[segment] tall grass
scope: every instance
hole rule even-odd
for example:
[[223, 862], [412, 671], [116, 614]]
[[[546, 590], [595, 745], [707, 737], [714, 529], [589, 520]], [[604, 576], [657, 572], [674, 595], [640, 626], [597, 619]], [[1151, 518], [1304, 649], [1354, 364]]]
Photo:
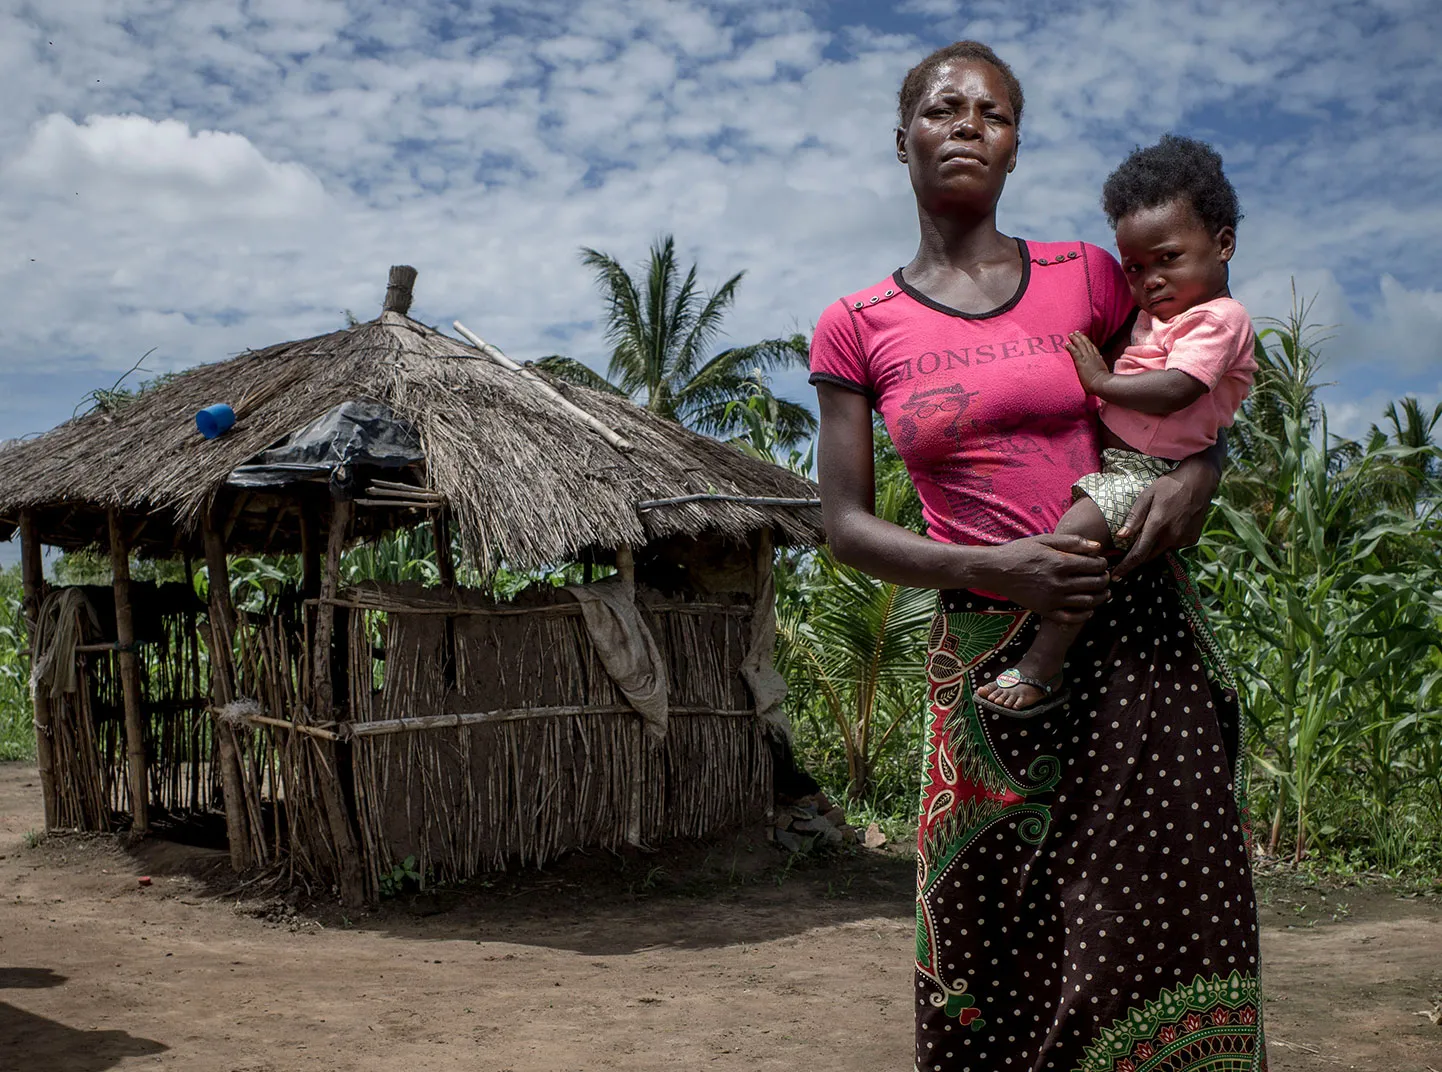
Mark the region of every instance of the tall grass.
[[28, 659], [20, 654], [26, 643], [22, 603], [22, 586], [19, 565], [0, 571], [0, 760], [19, 760], [32, 758], [34, 754], [34, 734], [28, 684]]

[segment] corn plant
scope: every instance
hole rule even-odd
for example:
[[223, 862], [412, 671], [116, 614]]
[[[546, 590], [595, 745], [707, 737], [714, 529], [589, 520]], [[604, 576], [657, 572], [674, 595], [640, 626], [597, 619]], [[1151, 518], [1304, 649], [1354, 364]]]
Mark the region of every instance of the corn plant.
[[1214, 598], [1222, 629], [1245, 680], [1254, 759], [1272, 779], [1275, 793], [1268, 849], [1278, 851], [1288, 819], [1293, 829], [1292, 856], [1300, 861], [1312, 840], [1311, 818], [1319, 794], [1338, 769], [1366, 767], [1374, 808], [1384, 815], [1397, 796], [1400, 749], [1410, 746], [1394, 729], [1405, 718], [1419, 714], [1409, 699], [1437, 641], [1437, 612], [1423, 593], [1436, 585], [1437, 564], [1421, 553], [1437, 540], [1431, 510], [1415, 502], [1402, 510], [1384, 490], [1428, 448], [1392, 445], [1374, 435], [1366, 445], [1330, 443], [1325, 408], [1315, 400], [1316, 342], [1308, 337], [1303, 310], [1286, 323], [1261, 334], [1275, 345], [1262, 350], [1257, 392], [1241, 422], [1243, 453], [1239, 472], [1219, 504], [1204, 549], [1203, 582]]
[[34, 753], [34, 735], [28, 681], [28, 661], [20, 652], [27, 644], [22, 607], [22, 587], [18, 565], [0, 571], [0, 760], [29, 759]]

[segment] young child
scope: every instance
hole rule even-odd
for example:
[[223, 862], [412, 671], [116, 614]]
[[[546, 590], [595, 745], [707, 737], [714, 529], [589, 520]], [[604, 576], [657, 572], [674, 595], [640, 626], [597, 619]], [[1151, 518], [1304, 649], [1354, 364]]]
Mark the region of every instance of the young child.
[[[1083, 389], [1099, 399], [1103, 452], [1101, 471], [1081, 477], [1073, 488], [1074, 503], [1058, 523], [1056, 532], [1081, 535], [1107, 547], [1128, 545], [1116, 535], [1140, 492], [1181, 460], [1215, 444], [1219, 428], [1231, 425], [1252, 384], [1254, 335], [1246, 310], [1228, 294], [1228, 263], [1233, 254], [1239, 213], [1235, 191], [1223, 173], [1221, 158], [1208, 144], [1168, 134], [1157, 145], [1134, 151], [1106, 180], [1101, 203], [1115, 232], [1120, 261], [1139, 311], [1129, 345], [1109, 370], [1097, 348], [1079, 331], [1067, 343]], [[1068, 701], [1061, 668], [1081, 626], [1043, 619], [1028, 653], [1017, 664], [977, 690], [978, 705], [1017, 718], [1033, 718]]]

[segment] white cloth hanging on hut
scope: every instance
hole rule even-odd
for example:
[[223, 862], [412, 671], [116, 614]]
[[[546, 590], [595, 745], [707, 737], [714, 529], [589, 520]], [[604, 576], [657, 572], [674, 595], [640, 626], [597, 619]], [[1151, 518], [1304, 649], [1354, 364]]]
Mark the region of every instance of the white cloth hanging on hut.
[[630, 705], [642, 716], [647, 737], [657, 742], [665, 738], [669, 713], [667, 673], [655, 639], [636, 606], [634, 583], [618, 575], [589, 585], [568, 586], [564, 589], [578, 601], [589, 638], [595, 646], [602, 663]]

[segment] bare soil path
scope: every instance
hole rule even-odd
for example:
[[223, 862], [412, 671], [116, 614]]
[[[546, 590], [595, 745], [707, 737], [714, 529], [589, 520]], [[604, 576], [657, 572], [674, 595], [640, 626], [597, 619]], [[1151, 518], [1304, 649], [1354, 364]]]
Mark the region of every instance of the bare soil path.
[[[152, 841], [128, 852], [114, 838], [56, 837], [31, 847], [25, 834], [42, 825], [33, 767], [0, 763], [0, 1071], [61, 1072], [171, 1068], [194, 1072], [458, 1070], [533, 1072], [676, 1069], [902, 1072], [909, 1068], [913, 865], [908, 853], [866, 853], [785, 869], [772, 848], [748, 836], [632, 860], [595, 856], [433, 898], [405, 898], [365, 917], [293, 912], [285, 903], [221, 896], [234, 882], [220, 853]], [[1442, 988], [1442, 900], [1402, 900], [1384, 890], [1319, 890], [1294, 880], [1264, 884], [1267, 1013], [1274, 1071], [1442, 1072], [1442, 1028], [1417, 1015]]]

